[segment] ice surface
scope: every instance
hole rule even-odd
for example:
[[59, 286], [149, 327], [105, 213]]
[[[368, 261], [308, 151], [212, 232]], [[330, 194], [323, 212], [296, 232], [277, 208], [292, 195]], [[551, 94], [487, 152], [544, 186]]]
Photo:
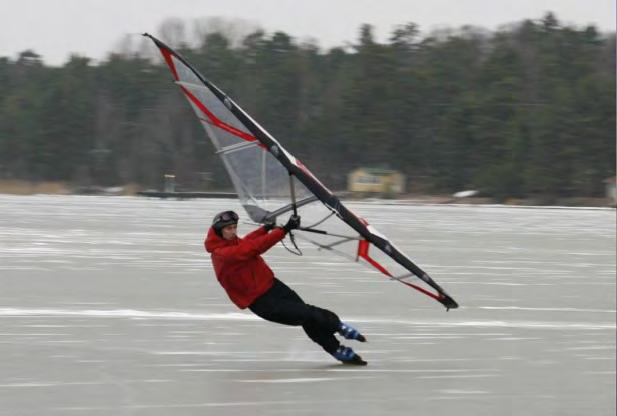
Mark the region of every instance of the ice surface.
[[[462, 305], [447, 313], [441, 305], [378, 274], [340, 258], [313, 251], [297, 258], [278, 246], [265, 256], [277, 274], [308, 302], [333, 310], [368, 336], [367, 344], [348, 342], [369, 361], [368, 367], [352, 368], [339, 365], [303, 335], [300, 329], [274, 325], [234, 308], [214, 278], [208, 256], [203, 251], [203, 236], [215, 212], [240, 208], [235, 200], [162, 200], [125, 197], [27, 196], [0, 196], [0, 415], [247, 415], [330, 415], [615, 415], [615, 211], [594, 209], [523, 209], [504, 207], [420, 206], [399, 203], [352, 203], [351, 208], [366, 218], [432, 276]], [[240, 223], [241, 234], [252, 226]]]

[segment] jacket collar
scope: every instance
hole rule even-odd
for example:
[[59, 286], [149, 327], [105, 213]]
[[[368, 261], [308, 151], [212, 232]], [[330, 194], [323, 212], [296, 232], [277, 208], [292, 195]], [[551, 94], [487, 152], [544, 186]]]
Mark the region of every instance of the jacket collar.
[[207, 252], [211, 253], [215, 250], [219, 248], [228, 246], [237, 245], [240, 239], [237, 237], [233, 240], [226, 240], [221, 237], [215, 232], [212, 226], [208, 231], [205, 243], [205, 247]]

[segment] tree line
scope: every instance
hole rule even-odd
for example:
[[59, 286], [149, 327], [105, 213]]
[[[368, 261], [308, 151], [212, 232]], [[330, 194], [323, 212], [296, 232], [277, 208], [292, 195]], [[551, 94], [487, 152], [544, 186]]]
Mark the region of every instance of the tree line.
[[[201, 72], [235, 100], [334, 190], [345, 188], [345, 175], [357, 166], [392, 168], [407, 174], [410, 191], [449, 192], [473, 188], [498, 198], [540, 195], [561, 196], [601, 196], [604, 191], [604, 179], [615, 175], [615, 33], [602, 34], [594, 26], [576, 27], [563, 25], [549, 12], [542, 19], [522, 21], [492, 32], [472, 27], [442, 30], [424, 35], [414, 22], [395, 27], [386, 43], [376, 41], [371, 25], [362, 25], [355, 43], [323, 51], [312, 42], [300, 42], [282, 32], [269, 34], [260, 30], [232, 40], [223, 30], [206, 32], [192, 42], [165, 38]], [[61, 67], [48, 66], [34, 51], [23, 51], [16, 60], [0, 56], [0, 179], [55, 180], [81, 185], [117, 185], [132, 183], [160, 189], [164, 173], [175, 173], [179, 185], [186, 189], [224, 189], [230, 186], [221, 163], [160, 59], [153, 59], [151, 43], [134, 50], [113, 53], [96, 65], [87, 57], [73, 56]]]

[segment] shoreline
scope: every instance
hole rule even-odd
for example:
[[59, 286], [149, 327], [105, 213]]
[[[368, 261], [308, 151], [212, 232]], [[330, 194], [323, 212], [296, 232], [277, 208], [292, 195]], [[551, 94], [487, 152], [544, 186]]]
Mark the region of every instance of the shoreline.
[[[575, 208], [617, 208], [617, 203], [605, 197], [547, 197], [511, 198], [502, 201], [495, 198], [477, 196], [461, 197], [445, 194], [419, 194], [413, 193], [403, 194], [394, 198], [386, 198], [368, 195], [355, 195], [345, 191], [333, 191], [337, 196], [345, 201], [352, 202], [356, 201], [369, 202], [373, 201], [385, 204], [398, 205], [441, 205], [518, 207]], [[169, 193], [165, 195], [159, 195], [164, 193], [151, 192], [152, 195], [141, 191], [141, 187], [135, 184], [129, 184], [119, 187], [99, 187], [91, 186], [74, 187], [62, 182], [34, 182], [11, 180], [0, 181], [0, 195], [28, 196], [33, 195], [65, 195], [88, 196], [132, 196], [146, 198], [163, 198], [168, 197], [174, 199], [192, 198], [189, 194], [193, 194], [197, 197], [207, 197], [216, 198], [216, 194], [233, 194], [228, 191], [195, 192], [191, 193], [185, 192]]]

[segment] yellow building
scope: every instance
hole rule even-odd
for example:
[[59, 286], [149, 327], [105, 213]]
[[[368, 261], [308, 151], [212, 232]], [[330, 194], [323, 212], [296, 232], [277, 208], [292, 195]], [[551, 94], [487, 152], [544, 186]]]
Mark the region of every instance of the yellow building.
[[374, 193], [386, 195], [399, 194], [405, 192], [405, 176], [399, 172], [393, 170], [370, 168], [358, 168], [348, 174], [348, 190], [353, 192], [366, 193]]

